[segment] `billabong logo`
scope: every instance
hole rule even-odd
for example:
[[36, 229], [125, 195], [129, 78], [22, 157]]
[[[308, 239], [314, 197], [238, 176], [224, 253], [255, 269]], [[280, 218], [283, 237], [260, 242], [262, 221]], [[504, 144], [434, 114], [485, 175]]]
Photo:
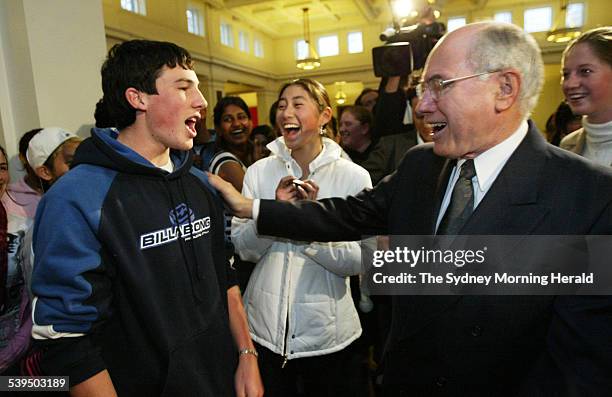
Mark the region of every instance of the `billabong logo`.
[[192, 210], [185, 203], [181, 203], [174, 209], [169, 212], [170, 223], [174, 226], [176, 226], [195, 221], [195, 216]]
[[198, 238], [210, 231], [211, 224], [210, 217], [204, 217], [196, 220], [193, 210], [184, 203], [181, 203], [174, 209], [169, 212], [169, 219], [172, 226], [170, 227], [141, 235], [140, 240], [140, 248], [145, 249], [152, 248], [172, 242], [178, 239], [179, 237], [186, 241]]

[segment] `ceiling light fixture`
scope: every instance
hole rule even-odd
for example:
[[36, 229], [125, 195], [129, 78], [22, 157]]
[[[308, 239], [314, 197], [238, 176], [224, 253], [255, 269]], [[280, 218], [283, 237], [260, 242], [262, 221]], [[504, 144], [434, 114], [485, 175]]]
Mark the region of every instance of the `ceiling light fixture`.
[[572, 26], [561, 28], [556, 27], [566, 24], [567, 15], [568, 1], [566, 0], [561, 0], [561, 10], [556, 20], [554, 28], [548, 32], [546, 40], [553, 43], [566, 43], [581, 35], [580, 27]]
[[307, 53], [305, 58], [296, 60], [296, 64], [297, 68], [304, 70], [312, 70], [321, 66], [320, 60], [311, 42], [309, 20], [308, 12], [310, 8], [303, 8], [304, 40], [306, 44], [307, 48]]
[[409, 16], [413, 10], [412, 0], [396, 0], [391, 2], [391, 6], [393, 13], [397, 19], [405, 18]]
[[336, 89], [335, 100], [336, 104], [341, 105], [342, 105], [346, 102], [347, 96], [345, 92], [344, 93], [343, 88], [346, 82], [344, 81], [338, 81], [340, 82], [335, 82]]

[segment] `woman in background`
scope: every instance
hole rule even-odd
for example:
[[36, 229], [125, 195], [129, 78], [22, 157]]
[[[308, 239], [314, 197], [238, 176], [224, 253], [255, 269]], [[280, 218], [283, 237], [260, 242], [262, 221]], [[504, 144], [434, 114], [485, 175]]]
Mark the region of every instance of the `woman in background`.
[[597, 163], [608, 166], [612, 164], [612, 27], [608, 26], [590, 30], [584, 33], [568, 45], [563, 54], [562, 71], [562, 88], [567, 102], [574, 114], [583, 115], [582, 128], [566, 136], [561, 142], [561, 147], [579, 154]]
[[[254, 221], [234, 218], [232, 225], [232, 239], [242, 259], [257, 262], [244, 296], [244, 301], [253, 340], [257, 343], [260, 356], [260, 367], [266, 396], [298, 396], [297, 383], [300, 378], [306, 396], [335, 396], [354, 395], [351, 389], [359, 375], [350, 371], [356, 367], [349, 365], [351, 354], [347, 347], [361, 335], [361, 325], [351, 297], [349, 276], [361, 273], [360, 245], [356, 242], [324, 243], [310, 243], [258, 236]], [[338, 144], [326, 137], [326, 125], [331, 121], [331, 108], [328, 95], [321, 83], [308, 79], [299, 79], [286, 84], [280, 91], [276, 122], [282, 135], [269, 145], [271, 155], [248, 168], [244, 181], [243, 194], [247, 197], [262, 199], [275, 199], [278, 184], [302, 185], [308, 179], [309, 187], [306, 191], [301, 187], [287, 189], [290, 197], [277, 197], [281, 199], [294, 199], [299, 188], [312, 199], [353, 195], [372, 184], [366, 170], [341, 157], [342, 151]]]
[[[10, 250], [14, 254], [17, 250], [16, 246], [10, 247], [16, 243], [8, 235], [8, 224], [7, 213], [4, 204], [0, 204], [0, 215], [0, 374], [7, 375], [20, 375], [19, 362], [29, 346], [32, 324], [30, 316], [30, 303], [22, 271], [17, 262], [8, 258]], [[9, 176], [7, 156], [4, 148], [0, 146], [0, 197], [4, 197], [7, 193], [7, 187], [9, 183]]]
[[252, 129], [251, 116], [247, 105], [240, 97], [226, 96], [217, 103], [213, 112], [214, 123], [217, 133], [215, 154], [211, 161], [209, 168], [210, 172], [219, 176], [233, 185], [237, 190], [241, 190], [244, 176], [246, 169], [253, 161], [253, 149], [249, 139]]
[[277, 138], [273, 128], [267, 125], [259, 125], [253, 129], [250, 136], [250, 140], [253, 146], [253, 163], [263, 158], [267, 157], [270, 153], [270, 150], [266, 146]]
[[551, 114], [546, 124], [546, 130], [547, 140], [552, 144], [556, 146], [560, 145], [561, 140], [572, 132], [581, 128], [582, 122], [582, 116], [578, 115], [574, 115], [568, 104], [563, 100], [559, 105], [555, 112]]

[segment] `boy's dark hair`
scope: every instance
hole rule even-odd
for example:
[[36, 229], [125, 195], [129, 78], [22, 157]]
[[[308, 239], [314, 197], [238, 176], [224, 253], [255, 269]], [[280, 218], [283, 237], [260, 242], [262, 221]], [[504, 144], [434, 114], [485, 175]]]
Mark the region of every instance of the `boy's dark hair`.
[[130, 105], [125, 97], [125, 93], [128, 88], [132, 87], [148, 94], [157, 94], [155, 82], [164, 66], [171, 68], [179, 66], [185, 69], [193, 69], [193, 61], [188, 51], [172, 43], [146, 40], [131, 40], [114, 46], [110, 49], [108, 56], [101, 69], [103, 96], [103, 101], [111, 119], [120, 130], [134, 123], [136, 118], [136, 110]]
[[114, 127], [114, 123], [111, 118], [105, 103], [103, 99], [100, 99], [96, 104], [94, 113], [95, 125], [96, 128], [107, 128]]
[[251, 116], [248, 106], [243, 99], [237, 96], [226, 96], [219, 100], [216, 104], [213, 111], [213, 119], [215, 127], [219, 126], [221, 122], [221, 118], [226, 107], [230, 105], [234, 105], [242, 109], [247, 115], [250, 120]]

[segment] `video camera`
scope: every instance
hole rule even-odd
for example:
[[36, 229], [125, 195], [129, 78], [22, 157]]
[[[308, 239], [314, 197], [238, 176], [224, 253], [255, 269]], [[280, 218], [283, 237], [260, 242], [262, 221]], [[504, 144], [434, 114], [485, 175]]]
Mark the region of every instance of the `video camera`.
[[381, 41], [385, 41], [384, 45], [372, 49], [374, 71], [375, 77], [381, 77], [402, 76], [407, 75], [415, 69], [419, 69], [423, 67], [427, 57], [437, 41], [442, 37], [446, 30], [444, 23], [434, 22], [429, 24], [421, 23], [397, 29], [390, 28], [381, 33], [380, 37]]

